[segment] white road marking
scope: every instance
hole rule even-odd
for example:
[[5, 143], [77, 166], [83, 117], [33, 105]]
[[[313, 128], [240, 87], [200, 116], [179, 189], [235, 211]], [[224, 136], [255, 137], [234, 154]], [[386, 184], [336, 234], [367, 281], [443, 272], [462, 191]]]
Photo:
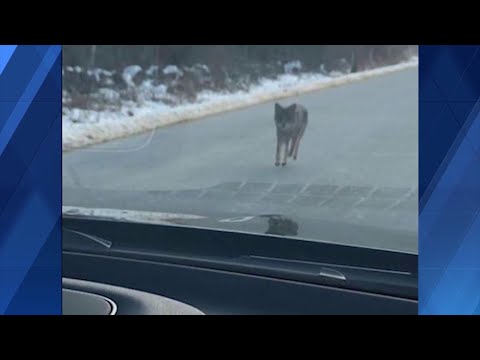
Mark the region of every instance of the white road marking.
[[131, 153], [139, 151], [147, 147], [151, 142], [156, 131], [156, 129], [153, 129], [150, 134], [150, 135], [146, 141], [146, 142], [135, 148], [127, 149], [107, 149], [97, 148], [99, 149], [89, 148], [81, 149], [81, 151], [88, 152], [98, 152], [119, 153]]

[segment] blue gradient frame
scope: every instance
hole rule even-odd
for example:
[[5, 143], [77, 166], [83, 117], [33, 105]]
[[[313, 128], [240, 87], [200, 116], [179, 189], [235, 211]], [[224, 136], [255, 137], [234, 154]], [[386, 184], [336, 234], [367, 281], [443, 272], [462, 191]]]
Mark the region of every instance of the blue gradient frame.
[[478, 216], [480, 202], [480, 46], [421, 46], [419, 54], [420, 87], [419, 102], [419, 194], [420, 198], [419, 211], [419, 314], [480, 314], [480, 220]]
[[61, 62], [61, 46], [31, 45], [33, 46], [0, 46], [0, 314], [61, 314], [61, 124], [61, 93], [62, 85]]

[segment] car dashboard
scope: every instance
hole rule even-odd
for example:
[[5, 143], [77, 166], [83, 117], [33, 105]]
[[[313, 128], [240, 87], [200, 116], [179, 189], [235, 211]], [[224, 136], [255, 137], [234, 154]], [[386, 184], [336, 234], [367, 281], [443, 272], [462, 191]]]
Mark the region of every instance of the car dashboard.
[[306, 241], [271, 235], [261, 235], [181, 226], [159, 225], [70, 217], [63, 217], [63, 283], [64, 299], [63, 306], [65, 314], [118, 315], [180, 315], [291, 314], [417, 314], [418, 302], [418, 255], [314, 241]]

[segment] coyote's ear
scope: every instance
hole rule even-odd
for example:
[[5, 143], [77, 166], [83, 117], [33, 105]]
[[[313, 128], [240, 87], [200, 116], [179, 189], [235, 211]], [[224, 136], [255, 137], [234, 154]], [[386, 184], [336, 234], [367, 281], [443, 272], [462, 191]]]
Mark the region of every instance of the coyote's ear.
[[280, 104], [276, 103], [275, 104], [275, 112], [277, 113], [282, 111], [283, 109], [283, 108]]

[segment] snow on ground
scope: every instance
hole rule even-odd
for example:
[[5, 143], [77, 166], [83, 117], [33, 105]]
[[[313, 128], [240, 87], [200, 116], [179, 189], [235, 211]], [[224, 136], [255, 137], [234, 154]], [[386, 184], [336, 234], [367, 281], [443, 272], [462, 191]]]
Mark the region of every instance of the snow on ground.
[[126, 67], [123, 72], [122, 77], [126, 84], [130, 87], [134, 87], [135, 83], [133, 82], [133, 78], [143, 69], [138, 65], [133, 65]]
[[[233, 93], [217, 93], [209, 91], [199, 92], [196, 103], [182, 104], [175, 106], [149, 100], [143, 101], [141, 107], [135, 102], [126, 102], [122, 104], [120, 109], [115, 111], [98, 111], [63, 108], [63, 150], [66, 151], [123, 137], [155, 129], [159, 127], [181, 122], [278, 99], [294, 96], [299, 94], [358, 81], [418, 66], [418, 58], [414, 57], [407, 62], [357, 73], [345, 74], [336, 74], [332, 73], [328, 76], [321, 74], [284, 74], [274, 80], [264, 79], [258, 84], [250, 87], [249, 91], [240, 91]], [[136, 75], [138, 68], [131, 68], [126, 77], [130, 80]], [[181, 70], [171, 65], [166, 72], [178, 75]], [[160, 95], [165, 95], [165, 88], [161, 85], [153, 89]], [[106, 96], [115, 96], [107, 92]], [[152, 86], [147, 90], [152, 91]]]
[[[94, 76], [97, 82], [100, 82], [100, 78], [102, 74], [103, 75], [107, 77], [111, 77], [113, 74], [113, 72], [102, 69], [96, 69], [92, 70], [88, 70], [86, 74]], [[68, 67], [67, 68], [68, 70]]]
[[288, 74], [293, 73], [296, 71], [299, 72], [302, 70], [302, 65], [300, 61], [298, 60], [294, 61], [292, 61], [285, 64], [284, 67], [284, 72]]
[[171, 74], [179, 76], [183, 75], [183, 71], [178, 68], [177, 66], [173, 65], [168, 65], [163, 69], [163, 73], [166, 75], [171, 75]]

